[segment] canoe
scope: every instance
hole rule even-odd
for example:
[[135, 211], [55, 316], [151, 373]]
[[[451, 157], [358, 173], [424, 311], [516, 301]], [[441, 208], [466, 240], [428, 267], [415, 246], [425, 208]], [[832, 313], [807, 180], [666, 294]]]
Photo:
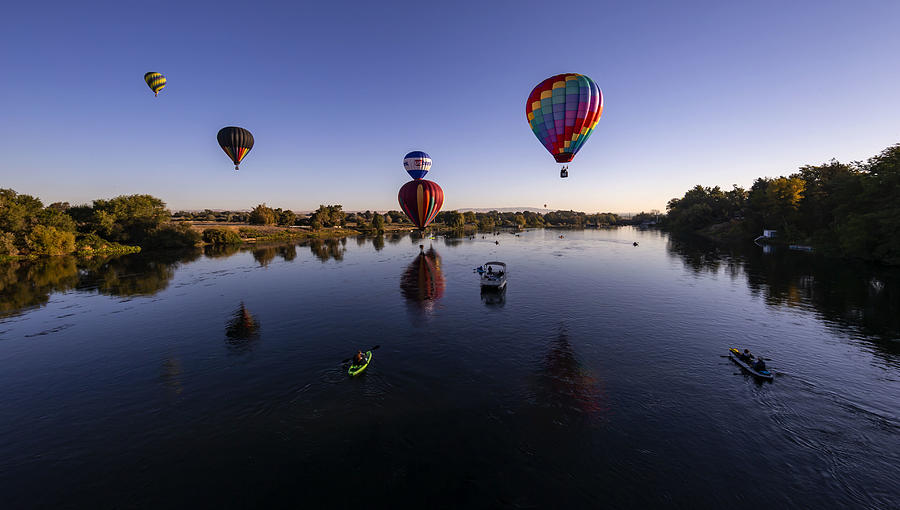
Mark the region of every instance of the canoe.
[[348, 374], [352, 377], [358, 375], [364, 371], [370, 363], [373, 357], [372, 351], [367, 351], [365, 363], [361, 365], [351, 365], [348, 370]]
[[750, 373], [759, 378], [767, 380], [774, 380], [774, 376], [769, 370], [758, 371], [754, 369], [747, 363], [741, 359], [738, 355], [740, 351], [734, 348], [729, 348], [729, 358]]

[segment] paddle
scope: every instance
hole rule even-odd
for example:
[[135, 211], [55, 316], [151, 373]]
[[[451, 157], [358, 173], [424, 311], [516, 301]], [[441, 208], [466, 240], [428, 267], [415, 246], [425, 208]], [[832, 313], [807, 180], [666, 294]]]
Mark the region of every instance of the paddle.
[[[377, 349], [380, 348], [380, 344], [374, 346], [369, 349], [366, 350], [368, 351], [372, 351]], [[343, 364], [351, 361], [353, 359], [351, 358], [346, 358], [348, 359], [344, 359], [341, 363]]]

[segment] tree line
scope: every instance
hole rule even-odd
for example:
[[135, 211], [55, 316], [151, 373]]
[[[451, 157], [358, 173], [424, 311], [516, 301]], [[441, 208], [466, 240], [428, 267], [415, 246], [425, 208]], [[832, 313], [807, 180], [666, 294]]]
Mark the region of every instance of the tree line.
[[[258, 205], [248, 212], [207, 210], [194, 212], [182, 211], [173, 214], [173, 219], [195, 221], [240, 222], [255, 225], [307, 226], [315, 230], [350, 226], [363, 231], [384, 231], [387, 225], [413, 226], [403, 211], [393, 210], [381, 213], [368, 210], [364, 212], [345, 212], [341, 205], [320, 205], [317, 210], [307, 215], [298, 215], [292, 211], [279, 208], [271, 208], [264, 203]], [[581, 228], [638, 224], [655, 219], [659, 212], [641, 213], [627, 220], [614, 213], [601, 213], [591, 214], [573, 211], [555, 211], [542, 214], [526, 210], [518, 212], [476, 212], [472, 211], [462, 212], [453, 210], [437, 213], [433, 226], [454, 229], [475, 228], [484, 232], [499, 228], [522, 228], [563, 227]]]
[[787, 176], [757, 178], [748, 190], [735, 185], [728, 191], [698, 185], [668, 203], [664, 227], [676, 232], [701, 232], [715, 237], [750, 238], [758, 236], [765, 229], [778, 230], [778, 237], [785, 242], [810, 245], [827, 255], [876, 261], [900, 266], [900, 148], [898, 143], [863, 162], [841, 163], [835, 159], [820, 165], [806, 165]]
[[[188, 247], [203, 242], [219, 245], [240, 244], [243, 236], [228, 229], [207, 229], [201, 234], [192, 228], [190, 221], [240, 222], [257, 225], [302, 226], [317, 231], [324, 228], [352, 228], [364, 232], [383, 232], [391, 225], [413, 227], [405, 214], [397, 210], [385, 211], [345, 212], [341, 205], [320, 205], [317, 210], [308, 215], [260, 204], [248, 212], [206, 210], [198, 212], [180, 211], [172, 214], [161, 199], [149, 195], [141, 194], [94, 200], [91, 204], [71, 205], [66, 202], [57, 202], [46, 206], [37, 198], [6, 189], [0, 189], [0, 257], [110, 253], [126, 253], [147, 249]], [[644, 213], [627, 220], [613, 213], [588, 214], [574, 211], [555, 211], [543, 214], [531, 211], [501, 212], [495, 210], [487, 212], [473, 212], [445, 211], [438, 214], [433, 224], [437, 229], [490, 231], [499, 228], [552, 227], [584, 228], [639, 223], [651, 215]]]
[[170, 223], [170, 214], [162, 200], [149, 195], [120, 196], [112, 199], [98, 199], [89, 204], [72, 206], [66, 202], [56, 202], [44, 207], [40, 199], [8, 189], [0, 189], [0, 257], [47, 255], [62, 255], [72, 253], [125, 253], [138, 251], [142, 248], [171, 248], [195, 245], [200, 239], [199, 234], [191, 230], [189, 226]]

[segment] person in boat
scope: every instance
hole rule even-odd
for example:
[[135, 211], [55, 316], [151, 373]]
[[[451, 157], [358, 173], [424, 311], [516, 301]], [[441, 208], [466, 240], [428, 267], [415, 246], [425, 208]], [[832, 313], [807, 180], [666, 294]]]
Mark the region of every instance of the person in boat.
[[762, 357], [758, 357], [757, 356], [756, 361], [753, 365], [753, 369], [758, 372], [761, 372], [766, 370], [766, 365]]
[[739, 357], [744, 361], [748, 363], [752, 360], [753, 357], [749, 349], [744, 349], [743, 353], [739, 354]]
[[358, 351], [356, 355], [352, 358], [352, 365], [360, 366], [365, 364], [366, 359], [365, 355], [362, 351]]
[[488, 266], [488, 274], [493, 274], [493, 271], [492, 266]]

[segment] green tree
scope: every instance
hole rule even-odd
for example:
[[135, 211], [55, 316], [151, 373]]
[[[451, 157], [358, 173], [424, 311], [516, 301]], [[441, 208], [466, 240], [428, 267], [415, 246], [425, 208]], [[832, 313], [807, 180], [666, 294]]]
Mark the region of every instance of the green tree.
[[385, 223], [384, 218], [382, 215], [376, 212], [373, 216], [371, 224], [372, 228], [377, 232], [381, 233], [384, 232], [384, 227]]
[[72, 253], [75, 249], [75, 235], [71, 232], [61, 231], [51, 226], [37, 225], [26, 235], [26, 243], [30, 253], [34, 254], [56, 256]]
[[271, 225], [276, 223], [276, 216], [275, 211], [271, 208], [267, 207], [265, 203], [257, 205], [250, 213], [248, 220], [249, 224], [262, 225]]
[[284, 226], [290, 226], [295, 224], [297, 219], [296, 215], [293, 211], [289, 210], [285, 210], [280, 213], [278, 220], [278, 224]]
[[15, 235], [9, 232], [0, 232], [0, 255], [15, 256], [19, 254], [19, 250], [16, 244], [16, 240]]
[[150, 195], [129, 195], [116, 197], [109, 200], [98, 199], [93, 201], [93, 216], [88, 227], [90, 231], [94, 231], [103, 237], [112, 241], [133, 244], [141, 244], [165, 223], [169, 220], [170, 214], [162, 200]]

